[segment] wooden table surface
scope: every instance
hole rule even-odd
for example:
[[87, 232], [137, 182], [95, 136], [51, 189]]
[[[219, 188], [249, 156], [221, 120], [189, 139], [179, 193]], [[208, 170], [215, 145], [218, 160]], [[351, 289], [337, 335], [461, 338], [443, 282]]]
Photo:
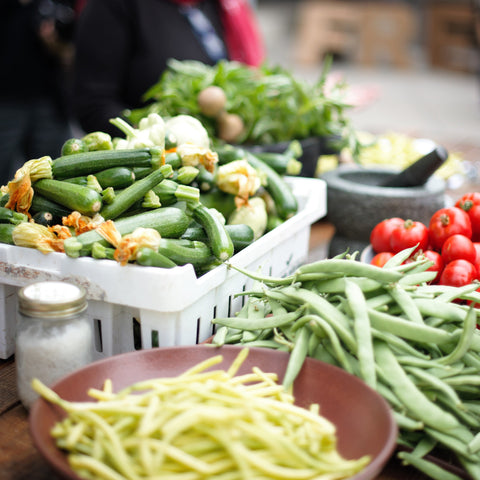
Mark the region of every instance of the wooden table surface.
[[[46, 462], [33, 445], [29, 432], [28, 413], [20, 403], [16, 389], [16, 377], [14, 356], [6, 360], [0, 360], [0, 480], [55, 480], [59, 478]], [[377, 478], [377, 480], [428, 480], [426, 476], [412, 468], [401, 465], [394, 455], [384, 469]], [[324, 251], [323, 247], [327, 244], [334, 232], [333, 227], [326, 222], [320, 222], [312, 226], [311, 241], [311, 250]], [[458, 146], [457, 151], [463, 151], [468, 159], [472, 161], [480, 161], [480, 153], [478, 147], [469, 149]], [[474, 189], [479, 190], [477, 184]], [[470, 189], [470, 185], [465, 188]]]

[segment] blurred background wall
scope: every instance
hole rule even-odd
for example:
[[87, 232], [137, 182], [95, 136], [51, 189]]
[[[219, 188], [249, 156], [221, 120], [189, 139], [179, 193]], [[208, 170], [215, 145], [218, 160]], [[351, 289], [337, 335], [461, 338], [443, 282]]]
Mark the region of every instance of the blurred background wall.
[[480, 158], [480, 86], [479, 21], [478, 0], [382, 0], [374, 1], [352, 0], [256, 0], [256, 6], [270, 61], [290, 68], [300, 77], [313, 80], [319, 77], [325, 54], [334, 54], [334, 61], [331, 72], [336, 78], [343, 78], [351, 87], [351, 94], [357, 105], [352, 112], [352, 118], [357, 128], [375, 133], [399, 131], [416, 136], [428, 137], [440, 142], [472, 151], [471, 155]]

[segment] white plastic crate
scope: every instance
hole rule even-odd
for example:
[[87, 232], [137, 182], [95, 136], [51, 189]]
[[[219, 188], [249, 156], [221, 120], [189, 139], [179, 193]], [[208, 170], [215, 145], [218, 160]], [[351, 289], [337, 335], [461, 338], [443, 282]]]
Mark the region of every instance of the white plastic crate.
[[[89, 303], [88, 314], [94, 326], [96, 359], [141, 348], [156, 346], [190, 345], [205, 341], [213, 332], [212, 318], [233, 315], [242, 307], [243, 297], [234, 298], [234, 295], [248, 289], [252, 282], [244, 275], [223, 265], [197, 278], [191, 265], [166, 269], [130, 265], [122, 266], [110, 260], [98, 260], [86, 257], [74, 259], [60, 253], [43, 254], [33, 249], [0, 244], [0, 358], [6, 359], [14, 353], [15, 324], [18, 288], [37, 281], [50, 280], [68, 281], [84, 286]], [[230, 263], [246, 269], [281, 276], [292, 272], [307, 259], [311, 224], [326, 215], [326, 186], [323, 180], [291, 176], [287, 180], [299, 203], [299, 213], [231, 258]]]

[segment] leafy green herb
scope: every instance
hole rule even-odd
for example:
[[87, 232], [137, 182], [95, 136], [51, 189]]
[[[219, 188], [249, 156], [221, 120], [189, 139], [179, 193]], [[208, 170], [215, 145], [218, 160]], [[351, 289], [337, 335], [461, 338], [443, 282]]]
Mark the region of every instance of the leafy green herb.
[[197, 101], [197, 94], [210, 85], [220, 86], [225, 91], [227, 98], [226, 110], [230, 113], [238, 114], [243, 120], [246, 128], [237, 143], [263, 145], [317, 136], [335, 139], [337, 148], [349, 147], [355, 156], [360, 146], [346, 113], [352, 106], [344, 102], [346, 84], [340, 82], [326, 93], [325, 89], [326, 77], [332, 61], [326, 61], [319, 79], [313, 83], [300, 80], [283, 67], [263, 65], [258, 69], [254, 69], [237, 62], [221, 61], [214, 66], [207, 65], [196, 61], [180, 61], [171, 59], [166, 70], [157, 82], [145, 93], [144, 98], [149, 106], [124, 113], [134, 125], [150, 113], [158, 113], [162, 118], [186, 113], [200, 120], [214, 141], [218, 140], [216, 120], [201, 114]]

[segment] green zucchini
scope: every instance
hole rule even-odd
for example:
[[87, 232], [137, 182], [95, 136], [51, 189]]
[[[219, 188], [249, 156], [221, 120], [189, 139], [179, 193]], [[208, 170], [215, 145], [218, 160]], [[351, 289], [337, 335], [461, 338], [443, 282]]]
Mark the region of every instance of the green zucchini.
[[52, 213], [43, 211], [44, 212], [38, 212], [34, 215], [32, 217], [33, 221], [38, 224], [40, 224], [48, 227], [54, 225], [54, 217]]
[[82, 139], [76, 138], [71, 138], [66, 140], [62, 146], [61, 151], [61, 156], [65, 156], [74, 154], [83, 153], [88, 151], [88, 147], [86, 143]]
[[275, 170], [278, 174], [283, 175], [299, 175], [303, 166], [302, 163], [295, 158], [281, 153], [267, 152], [259, 152], [254, 154], [261, 160]]
[[88, 133], [82, 137], [83, 142], [87, 145], [88, 151], [107, 151], [113, 149], [113, 144], [111, 136], [108, 133], [100, 131], [96, 131]]
[[165, 155], [165, 164], [168, 164], [172, 166], [172, 168], [177, 169], [181, 167], [182, 165], [182, 160], [180, 156], [177, 152], [170, 152]]
[[138, 180], [145, 177], [153, 171], [154, 169], [150, 167], [132, 167], [133, 175], [134, 173], [135, 180]]
[[273, 199], [279, 217], [286, 220], [298, 212], [298, 203], [296, 198], [290, 188], [282, 177], [277, 172], [256, 156], [246, 151], [246, 158], [251, 166], [265, 174], [267, 182], [265, 188]]
[[[51, 179], [41, 179], [33, 184], [33, 190], [46, 198], [87, 216], [91, 216], [99, 212], [102, 206], [102, 198], [100, 194], [94, 190], [86, 186], [74, 184], [59, 180]], [[76, 156], [75, 154], [72, 158]]]
[[32, 202], [29, 211], [33, 215], [40, 212], [48, 212], [52, 214], [54, 218], [54, 223], [61, 223], [62, 217], [67, 216], [71, 213], [71, 210], [62, 205], [52, 201], [37, 193], [35, 193], [32, 199]]
[[28, 217], [27, 215], [10, 209], [3, 206], [0, 209], [0, 223], [10, 223], [15, 225], [22, 222], [28, 221]]
[[198, 187], [201, 192], [208, 192], [213, 190], [216, 186], [216, 174], [209, 171], [203, 166], [200, 166], [198, 175], [195, 179], [195, 183]]
[[214, 208], [220, 212], [227, 219], [236, 208], [235, 201], [235, 196], [224, 192], [217, 188], [215, 188], [208, 192], [201, 192], [200, 197], [200, 202], [209, 208]]
[[114, 189], [125, 188], [133, 184], [136, 178], [134, 173], [132, 169], [127, 167], [113, 167], [108, 169], [97, 172], [95, 175], [103, 190], [109, 187], [113, 187]]
[[[253, 230], [249, 225], [243, 224], [238, 224], [232, 225], [226, 224], [225, 228], [233, 243], [234, 247], [234, 252], [238, 252], [249, 245], [254, 242], [254, 234]], [[189, 226], [181, 238], [191, 240], [195, 240], [204, 242], [208, 244], [208, 238], [203, 227]]]
[[226, 145], [216, 146], [215, 151], [218, 155], [218, 164], [221, 165], [237, 160], [244, 159], [246, 155], [246, 151], [244, 149], [227, 144]]
[[12, 245], [14, 245], [13, 236], [12, 236], [14, 228], [16, 227], [16, 225], [11, 223], [0, 223], [0, 243]]
[[234, 252], [234, 248], [233, 243], [224, 225], [218, 215], [201, 203], [200, 203], [192, 207], [192, 218], [204, 228], [209, 240], [209, 245], [215, 257], [222, 261], [226, 260], [232, 256]]
[[91, 188], [101, 194], [102, 188], [97, 179], [95, 175], [91, 174], [86, 176], [72, 177], [74, 178], [63, 179], [62, 181], [79, 185], [87, 186], [87, 187]]
[[[183, 210], [172, 207], [164, 207], [130, 216], [115, 220], [115, 225], [121, 235], [124, 235], [133, 232], [137, 227], [152, 228], [158, 231], [162, 237], [169, 238], [178, 238], [184, 233], [190, 222], [190, 218]], [[90, 255], [93, 243], [98, 242], [106, 246], [110, 246], [94, 229], [74, 237], [69, 238], [64, 241], [64, 246], [66, 254], [71, 257], [85, 256]]]
[[172, 149], [177, 147], [177, 141], [176, 137], [173, 133], [168, 130], [165, 133], [165, 149], [168, 150]]
[[110, 247], [103, 245], [99, 242], [95, 242], [92, 246], [91, 252], [91, 256], [96, 259], [102, 259], [115, 260], [114, 255], [115, 251], [115, 247]]
[[163, 254], [150, 248], [146, 247], [141, 247], [137, 252], [136, 259], [136, 263], [143, 266], [151, 266], [163, 268], [172, 268], [178, 265], [169, 258]]
[[302, 146], [298, 140], [292, 140], [287, 147], [282, 153], [266, 152], [259, 152], [255, 153], [256, 156], [266, 163], [278, 173], [281, 175], [299, 175], [302, 168], [302, 163], [297, 159], [301, 157], [303, 151]]
[[114, 219], [116, 218], [126, 211], [139, 200], [143, 198], [148, 191], [152, 189], [165, 179], [172, 171], [172, 167], [169, 165], [164, 165], [150, 174], [146, 177], [137, 181], [117, 194], [110, 204], [104, 206], [100, 212], [103, 218], [108, 219]]
[[200, 197], [200, 193], [198, 189], [194, 187], [180, 184], [170, 179], [165, 179], [159, 183], [159, 184], [152, 188], [153, 192], [159, 197], [162, 206], [172, 205], [179, 201], [191, 201], [198, 202]]
[[153, 147], [148, 148], [121, 150], [104, 150], [92, 151], [59, 157], [52, 162], [52, 174], [55, 179], [63, 179], [95, 173], [108, 168], [122, 166], [133, 167], [135, 166], [157, 168], [161, 165], [163, 150], [160, 148]]
[[208, 264], [214, 261], [215, 257], [208, 245], [203, 242], [183, 239], [173, 239], [161, 238], [158, 252], [163, 255], [172, 260], [175, 264], [180, 265], [192, 264], [195, 268], [201, 266]]

